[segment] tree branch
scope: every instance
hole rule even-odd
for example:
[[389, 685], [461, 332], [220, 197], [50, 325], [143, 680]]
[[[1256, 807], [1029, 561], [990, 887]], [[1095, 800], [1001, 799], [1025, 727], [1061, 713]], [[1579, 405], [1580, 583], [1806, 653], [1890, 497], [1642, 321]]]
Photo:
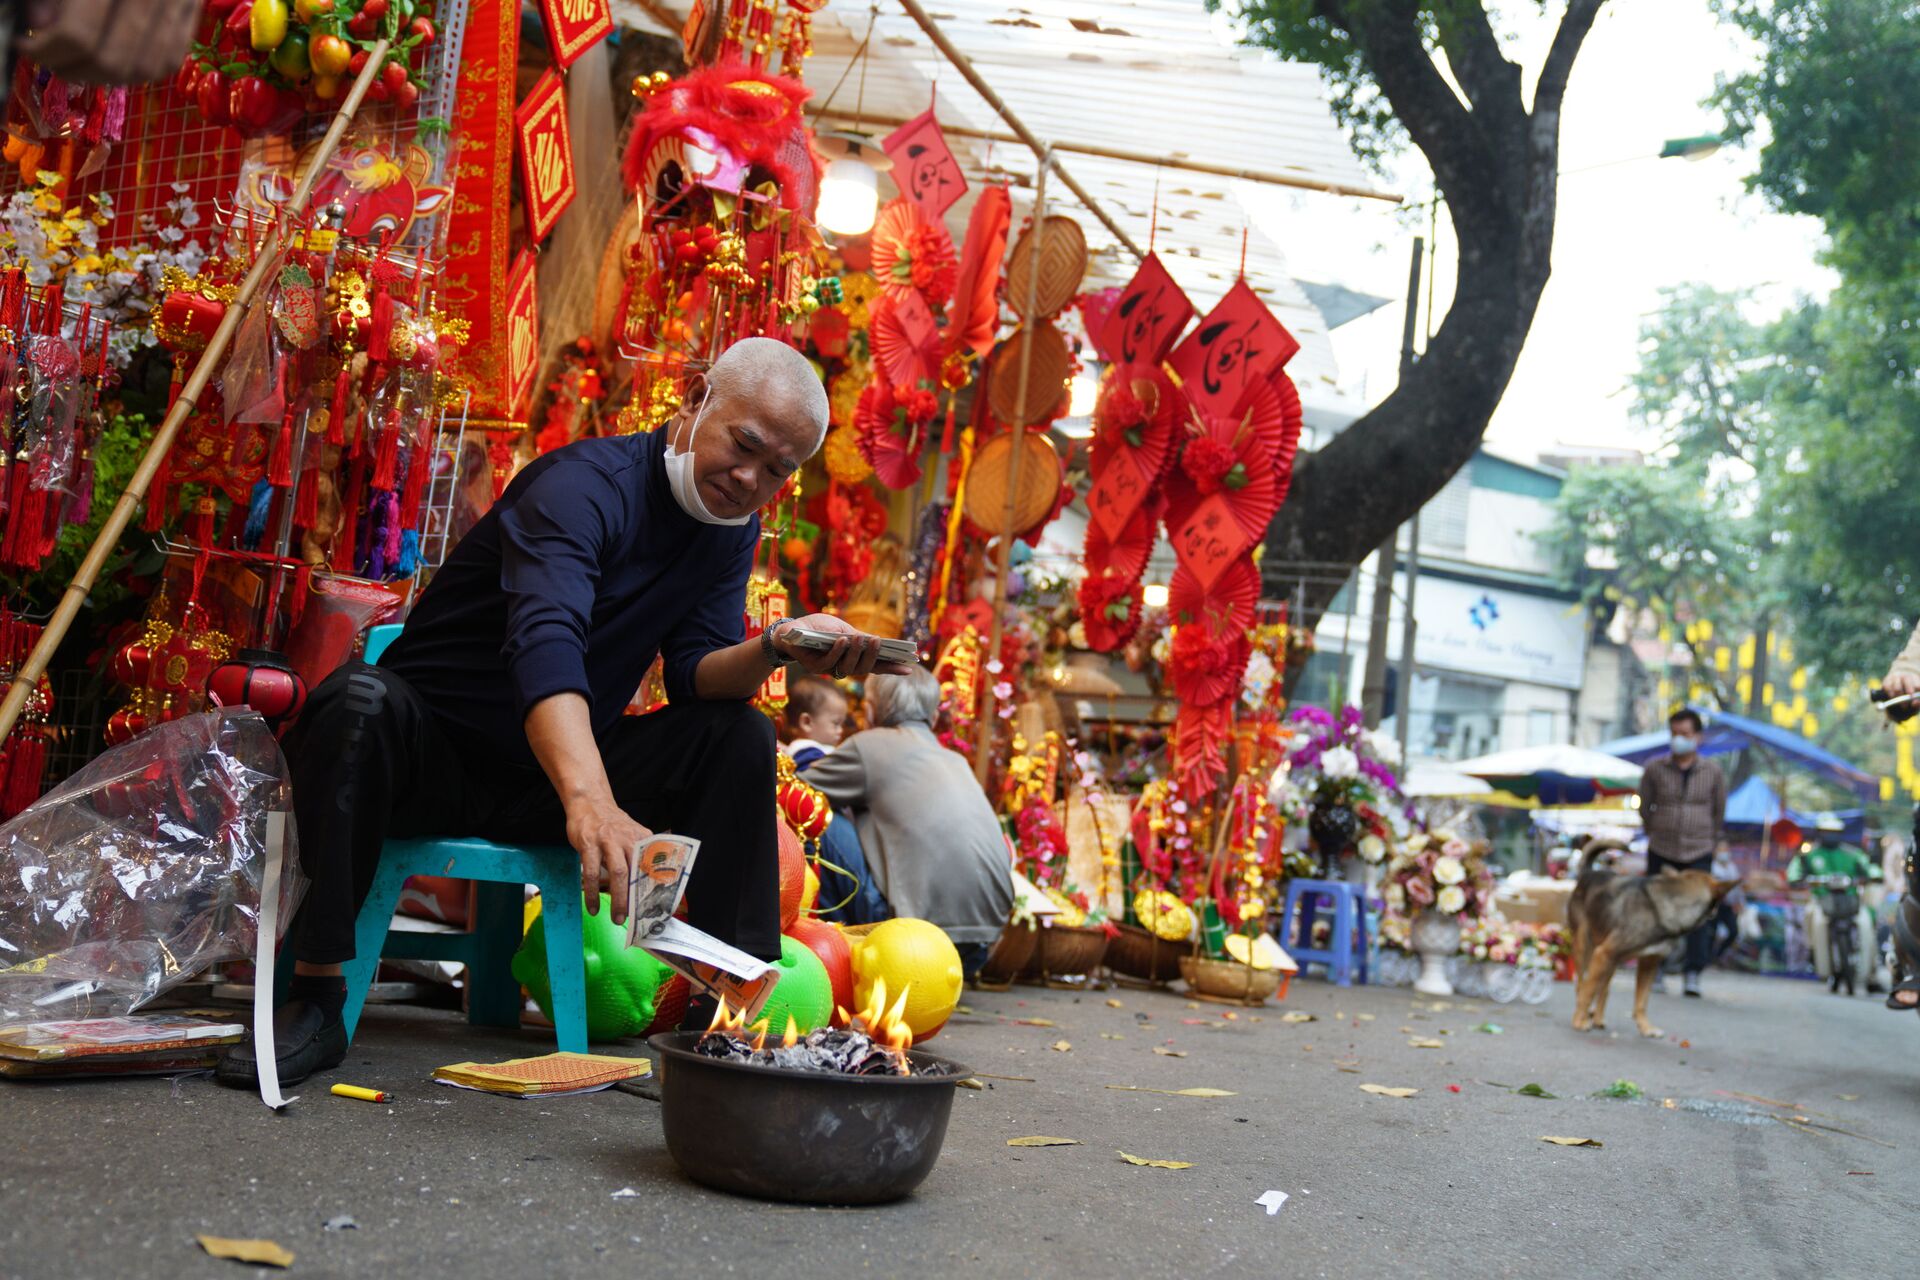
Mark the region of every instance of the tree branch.
[[1520, 69], [1503, 55], [1486, 11], [1479, 0], [1441, 0], [1434, 7], [1438, 35], [1453, 73], [1476, 112], [1497, 116], [1502, 124], [1509, 124], [1524, 115]]
[[1571, 0], [1554, 37], [1537, 81], [1531, 112], [1538, 120], [1544, 110], [1553, 115], [1557, 132], [1557, 115], [1565, 93], [1575, 59], [1605, 0]]

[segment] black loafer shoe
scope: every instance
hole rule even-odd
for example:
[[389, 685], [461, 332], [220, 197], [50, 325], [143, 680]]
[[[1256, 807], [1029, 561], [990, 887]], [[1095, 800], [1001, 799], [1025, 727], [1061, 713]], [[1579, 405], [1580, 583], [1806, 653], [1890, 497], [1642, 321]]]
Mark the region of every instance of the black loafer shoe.
[[[348, 1038], [344, 1023], [338, 1015], [328, 1017], [317, 1005], [296, 999], [275, 1010], [275, 1050], [279, 1083], [283, 1086], [296, 1084], [318, 1071], [338, 1066], [347, 1054]], [[215, 1080], [232, 1088], [258, 1089], [255, 1044], [250, 1040], [229, 1047], [215, 1065]]]

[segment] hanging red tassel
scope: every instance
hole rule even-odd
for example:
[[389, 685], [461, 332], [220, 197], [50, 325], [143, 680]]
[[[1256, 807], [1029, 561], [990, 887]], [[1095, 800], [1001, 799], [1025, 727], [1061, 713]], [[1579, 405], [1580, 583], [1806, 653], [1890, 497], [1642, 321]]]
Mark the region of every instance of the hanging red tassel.
[[45, 518], [46, 491], [30, 482], [31, 466], [17, 464], [13, 467], [14, 481], [13, 505], [9, 515], [4, 543], [0, 543], [0, 563], [23, 569], [36, 567], [40, 531]]
[[330, 409], [327, 442], [333, 445], [342, 445], [346, 443], [345, 426], [351, 383], [349, 369], [352, 357], [343, 360], [338, 376]]
[[267, 472], [267, 480], [274, 488], [287, 488], [293, 484], [292, 464], [293, 438], [293, 427], [290, 420], [283, 419], [272, 445]]
[[390, 294], [385, 286], [381, 286], [378, 290], [371, 308], [368, 353], [371, 362], [378, 363], [388, 360], [390, 352], [390, 335], [394, 320], [394, 305]]
[[[210, 548], [213, 543], [215, 504], [213, 497], [203, 494], [195, 500], [194, 509], [187, 523], [188, 533], [194, 544], [203, 549]], [[240, 510], [246, 505], [236, 503], [233, 508]]]
[[419, 528], [421, 506], [427, 479], [433, 463], [432, 451], [416, 440], [409, 450], [405, 480], [400, 502], [398, 525], [402, 530]]
[[939, 451], [942, 456], [952, 456], [956, 442], [956, 417], [957, 393], [949, 392], [944, 427]]
[[302, 471], [295, 501], [293, 524], [299, 528], [311, 528], [317, 520], [317, 487], [318, 467], [310, 464]]
[[398, 447], [401, 433], [399, 408], [397, 404], [390, 412], [377, 444], [372, 481], [373, 489], [389, 492], [394, 490], [397, 478]]

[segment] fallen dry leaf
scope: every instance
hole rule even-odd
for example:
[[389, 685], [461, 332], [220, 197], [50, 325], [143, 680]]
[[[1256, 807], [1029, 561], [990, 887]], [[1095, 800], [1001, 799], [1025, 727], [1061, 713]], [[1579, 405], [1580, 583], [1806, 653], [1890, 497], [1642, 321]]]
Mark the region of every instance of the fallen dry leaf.
[[1014, 1025], [1021, 1025], [1039, 1027], [1052, 1027], [1056, 1025], [1052, 1020], [1044, 1018], [1023, 1018], [1014, 1020]]
[[1418, 1049], [1439, 1049], [1445, 1047], [1445, 1042], [1439, 1039], [1423, 1038], [1416, 1038], [1409, 1040], [1409, 1046]]
[[1172, 1090], [1147, 1087], [1109, 1084], [1105, 1087], [1112, 1090], [1142, 1092], [1171, 1096], [1213, 1098], [1237, 1096], [1234, 1092], [1208, 1087], [1196, 1087]]
[[1840, 1100], [1850, 1102], [1857, 1101], [1860, 1095], [1836, 1094], [1835, 1097]]
[[1117, 1040], [1122, 1040], [1124, 1036], [1117, 1033], [1100, 1033], [1102, 1039]]
[[271, 1239], [235, 1239], [198, 1234], [195, 1239], [209, 1256], [282, 1268], [290, 1267], [296, 1256]]
[[1109, 998], [1105, 1002], [1108, 1007], [1119, 1009], [1124, 1007], [1123, 1002], [1117, 999]]
[[1187, 1051], [1182, 1051], [1170, 1049], [1160, 1046], [1152, 1046], [1152, 1052], [1158, 1055], [1176, 1058], [1184, 1058], [1188, 1056]]
[[1355, 1015], [1357, 1021], [1371, 1021], [1375, 1020], [1375, 1015], [1364, 1013]]
[[1398, 1030], [1403, 1034], [1411, 1035], [1414, 1034], [1414, 1029], [1409, 1026], [1401, 1026]]
[[1197, 1009], [1201, 1006], [1196, 1002], [1188, 1001], [1190, 1002], [1186, 1002], [1186, 1007], [1190, 1009]]
[[1050, 1046], [1053, 1051], [1060, 1052], [1069, 1052], [1072, 1048], [1071, 1042], [1062, 1038]]
[[1081, 1145], [1080, 1141], [1071, 1138], [1035, 1135], [1015, 1138], [1008, 1140], [1006, 1145], [1013, 1147], [1050, 1147], [1072, 1145]]
[[1358, 1067], [1348, 1066], [1337, 1066], [1335, 1069], [1343, 1073], [1356, 1074], [1360, 1074], [1362, 1070]]
[[1395, 1098], [1407, 1098], [1413, 1096], [1419, 1092], [1417, 1088], [1385, 1086], [1373, 1083], [1363, 1083], [1358, 1087], [1364, 1092], [1380, 1096]]
[[977, 1079], [967, 1078], [956, 1082], [958, 1087], [973, 1090], [984, 1090], [985, 1086]]
[[957, 1004], [954, 1011], [959, 1014], [966, 1015], [974, 1014], [975, 1010], [971, 1007], [965, 1004]]
[[1662, 1108], [1670, 1110], [1677, 1109], [1677, 1100], [1671, 1097], [1663, 1099]]
[[1239, 1016], [1236, 1012], [1229, 1011], [1221, 1013], [1222, 1018], [1229, 1021], [1237, 1021]]
[[1132, 1155], [1123, 1151], [1117, 1151], [1121, 1158], [1130, 1165], [1176, 1170], [1187, 1169], [1195, 1166], [1190, 1162], [1148, 1159]]
[[1604, 1144], [1598, 1140], [1586, 1137], [1548, 1136], [1542, 1136], [1542, 1141], [1559, 1146], [1568, 1147], [1586, 1147], [1601, 1148]]
[[1315, 1014], [1301, 1012], [1289, 1012], [1282, 1015], [1281, 1022], [1292, 1024], [1308, 1023], [1318, 1020]]

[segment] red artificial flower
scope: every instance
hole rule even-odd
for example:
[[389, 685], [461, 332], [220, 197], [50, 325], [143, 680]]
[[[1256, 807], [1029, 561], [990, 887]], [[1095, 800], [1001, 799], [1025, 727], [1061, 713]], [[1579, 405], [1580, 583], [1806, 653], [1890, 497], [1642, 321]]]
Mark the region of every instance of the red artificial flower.
[[931, 222], [916, 226], [908, 238], [908, 254], [910, 258], [910, 275], [913, 286], [920, 291], [930, 306], [941, 307], [952, 297], [957, 277], [957, 263], [951, 240], [943, 226]]
[[1189, 441], [1183, 453], [1181, 466], [1202, 496], [1219, 492], [1237, 462], [1234, 450], [1230, 445], [1211, 436], [1199, 436]]
[[1137, 577], [1129, 577], [1106, 570], [1095, 571], [1090, 569], [1079, 584], [1078, 597], [1081, 620], [1089, 648], [1099, 652], [1111, 652], [1124, 646], [1139, 627], [1141, 604]]

